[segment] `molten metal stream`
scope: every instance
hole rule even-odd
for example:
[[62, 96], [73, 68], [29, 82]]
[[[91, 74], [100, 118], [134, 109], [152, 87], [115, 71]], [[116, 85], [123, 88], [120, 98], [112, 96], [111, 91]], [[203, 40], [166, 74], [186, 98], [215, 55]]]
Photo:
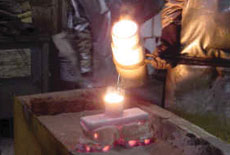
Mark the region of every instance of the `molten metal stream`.
[[118, 91], [120, 88], [120, 74], [118, 74], [117, 83], [116, 87]]

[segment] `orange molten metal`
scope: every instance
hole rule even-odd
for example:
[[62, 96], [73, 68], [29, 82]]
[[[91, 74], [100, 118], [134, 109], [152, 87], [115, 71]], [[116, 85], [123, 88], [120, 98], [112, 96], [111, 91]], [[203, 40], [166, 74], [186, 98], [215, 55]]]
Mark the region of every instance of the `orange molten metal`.
[[91, 148], [88, 146], [86, 146], [86, 152], [90, 152]]
[[94, 139], [98, 139], [98, 134], [96, 133], [94, 133]]
[[145, 139], [144, 142], [146, 145], [149, 144], [150, 144], [151, 140], [149, 139]]
[[141, 49], [139, 48], [134, 49], [138, 44], [139, 43], [139, 39], [137, 34], [138, 26], [133, 22], [129, 20], [122, 20], [114, 25], [113, 30], [113, 36], [112, 34], [113, 42], [113, 46], [112, 44], [113, 50], [113, 54], [116, 61], [120, 64], [126, 66], [134, 65], [140, 63], [142, 60], [143, 56], [141, 52], [140, 53]]
[[106, 103], [111, 104], [119, 103], [123, 101], [124, 100], [124, 96], [123, 96], [120, 94], [116, 92], [112, 92], [107, 94], [106, 95], [104, 99], [106, 102]]
[[129, 141], [128, 142], [129, 146], [134, 147], [137, 143], [137, 141], [135, 140], [131, 140]]
[[110, 146], [106, 146], [101, 150], [104, 152], [108, 152], [110, 150]]
[[108, 116], [121, 116], [121, 115], [123, 112], [124, 96], [125, 95], [121, 93], [123, 92], [116, 90], [118, 89], [113, 88], [109, 88], [107, 91], [107, 92], [104, 98], [105, 104], [105, 114]]
[[136, 85], [141, 85], [146, 73], [146, 70], [144, 62], [144, 54], [140, 41], [138, 29], [138, 26], [134, 21], [125, 19], [114, 24], [112, 31], [112, 47], [114, 62], [116, 66], [117, 71], [121, 76], [123, 79], [130, 80], [136, 80], [140, 83]]

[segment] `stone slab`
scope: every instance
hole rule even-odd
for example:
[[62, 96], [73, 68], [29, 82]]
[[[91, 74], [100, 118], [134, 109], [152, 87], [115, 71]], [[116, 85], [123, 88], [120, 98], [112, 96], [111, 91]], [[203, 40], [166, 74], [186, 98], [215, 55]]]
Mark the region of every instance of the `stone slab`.
[[104, 126], [116, 125], [120, 125], [129, 123], [133, 122], [144, 121], [148, 120], [148, 113], [138, 108], [130, 108], [132, 109], [127, 109], [123, 111], [123, 115], [120, 117], [109, 117], [104, 114], [104, 113], [96, 115], [89, 116], [83, 117], [81, 119], [81, 124], [85, 130], [89, 130], [91, 131]]

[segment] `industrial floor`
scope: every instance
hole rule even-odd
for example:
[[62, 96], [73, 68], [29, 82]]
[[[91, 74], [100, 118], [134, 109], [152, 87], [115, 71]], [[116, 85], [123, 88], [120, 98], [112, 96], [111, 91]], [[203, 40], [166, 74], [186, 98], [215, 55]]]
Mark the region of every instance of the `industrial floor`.
[[13, 138], [12, 140], [12, 138], [1, 138], [0, 136], [0, 155], [14, 155]]
[[12, 118], [10, 119], [1, 119], [0, 122], [0, 155], [14, 155], [13, 134], [13, 120]]
[[13, 105], [13, 96], [17, 95], [21, 95], [38, 93], [39, 89], [32, 85], [31, 80], [28, 78], [15, 78], [13, 79], [1, 79], [0, 82], [0, 132], [0, 155], [14, 155], [13, 138], [13, 118], [12, 120], [13, 114], [13, 109], [12, 111]]

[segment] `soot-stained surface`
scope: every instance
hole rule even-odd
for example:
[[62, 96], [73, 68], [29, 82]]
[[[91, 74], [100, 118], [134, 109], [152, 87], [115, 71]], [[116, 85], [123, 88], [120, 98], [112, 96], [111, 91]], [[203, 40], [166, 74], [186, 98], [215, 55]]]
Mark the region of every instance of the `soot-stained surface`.
[[[88, 115], [91, 115], [99, 113], [101, 113], [97, 111], [83, 111], [85, 112], [73, 113], [65, 113], [57, 115], [53, 115], [39, 116], [38, 118], [53, 135], [63, 144], [64, 144], [67, 149], [74, 154], [78, 154], [77, 150], [76, 152], [76, 147], [80, 142], [89, 140], [84, 136], [84, 135], [80, 126], [80, 117]], [[128, 155], [161, 155], [184, 155], [183, 151], [178, 148], [177, 147], [170, 144], [161, 140], [156, 139], [156, 141], [150, 145], [134, 147], [133, 148], [115, 147], [108, 152], [108, 154], [113, 155], [123, 154]], [[99, 153], [97, 152], [93, 154], [104, 154], [106, 153]]]

